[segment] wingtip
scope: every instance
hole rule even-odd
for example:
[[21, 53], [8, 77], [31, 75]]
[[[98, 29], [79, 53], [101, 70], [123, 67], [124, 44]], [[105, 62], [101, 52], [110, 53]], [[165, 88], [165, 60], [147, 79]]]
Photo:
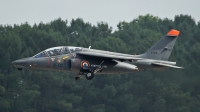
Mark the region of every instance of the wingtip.
[[170, 30], [167, 34], [167, 36], [179, 36], [180, 32], [180, 31], [174, 29]]

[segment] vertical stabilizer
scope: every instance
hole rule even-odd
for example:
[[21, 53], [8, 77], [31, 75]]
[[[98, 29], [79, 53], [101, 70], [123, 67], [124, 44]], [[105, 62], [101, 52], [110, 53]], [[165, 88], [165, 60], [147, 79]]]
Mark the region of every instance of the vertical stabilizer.
[[150, 59], [161, 60], [168, 60], [170, 56], [176, 41], [180, 33], [180, 31], [172, 29], [173, 30], [171, 30], [162, 38], [155, 44], [146, 52], [143, 54], [139, 56], [141, 57]]

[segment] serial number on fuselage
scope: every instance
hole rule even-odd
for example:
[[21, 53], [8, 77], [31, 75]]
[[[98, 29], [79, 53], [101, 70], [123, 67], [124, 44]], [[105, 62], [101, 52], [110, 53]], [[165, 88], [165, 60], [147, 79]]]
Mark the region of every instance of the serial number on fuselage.
[[55, 63], [54, 62], [53, 67], [58, 67], [62, 68], [63, 66], [63, 64], [61, 63]]
[[105, 65], [101, 66], [103, 65], [91, 65], [91, 67], [95, 67], [102, 68], [107, 68], [107, 66]]

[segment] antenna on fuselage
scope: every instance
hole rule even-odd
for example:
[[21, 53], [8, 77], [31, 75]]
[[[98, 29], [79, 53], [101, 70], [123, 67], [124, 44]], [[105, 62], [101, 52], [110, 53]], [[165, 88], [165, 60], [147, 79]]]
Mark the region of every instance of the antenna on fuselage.
[[92, 46], [89, 46], [89, 50], [91, 47]]

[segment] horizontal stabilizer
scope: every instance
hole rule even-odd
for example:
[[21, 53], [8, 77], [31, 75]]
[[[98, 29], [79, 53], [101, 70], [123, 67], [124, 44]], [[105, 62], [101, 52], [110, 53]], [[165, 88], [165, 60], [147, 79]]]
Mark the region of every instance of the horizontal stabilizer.
[[174, 68], [183, 69], [183, 67], [180, 67], [172, 65], [160, 63], [153, 63], [151, 64], [161, 66]]

